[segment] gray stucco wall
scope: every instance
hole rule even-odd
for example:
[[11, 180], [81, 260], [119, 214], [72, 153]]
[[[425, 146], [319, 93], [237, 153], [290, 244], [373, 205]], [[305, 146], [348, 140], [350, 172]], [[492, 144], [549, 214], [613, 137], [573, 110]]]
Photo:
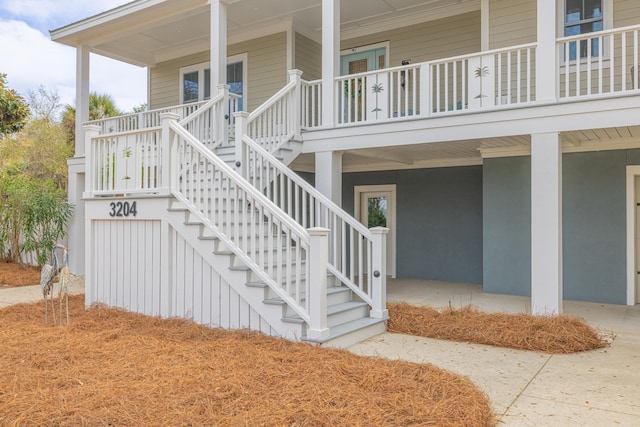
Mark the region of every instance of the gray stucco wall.
[[530, 157], [512, 157], [506, 158], [485, 159], [483, 170], [483, 233], [484, 237], [483, 254], [483, 291], [491, 293], [500, 293], [529, 296], [531, 292], [531, 194], [530, 190], [531, 180], [531, 164]]
[[[563, 154], [563, 281], [564, 299], [620, 304], [626, 304], [626, 164], [640, 164], [640, 149]], [[514, 157], [498, 159], [485, 159], [483, 174], [484, 290], [488, 292], [521, 295], [530, 295], [531, 253], [530, 219], [531, 214], [530, 171], [530, 157]]]
[[482, 168], [478, 166], [467, 167], [355, 173], [343, 174], [343, 208], [350, 213], [354, 213], [354, 186], [361, 185], [397, 184], [397, 277], [481, 283], [483, 278], [482, 237]]

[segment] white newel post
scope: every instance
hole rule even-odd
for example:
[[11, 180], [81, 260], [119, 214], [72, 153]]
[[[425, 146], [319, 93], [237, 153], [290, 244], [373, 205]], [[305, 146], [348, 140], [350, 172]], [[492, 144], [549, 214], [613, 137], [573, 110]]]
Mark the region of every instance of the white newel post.
[[93, 193], [96, 185], [95, 170], [95, 158], [93, 157], [92, 142], [94, 138], [98, 137], [101, 130], [101, 127], [97, 125], [86, 125], [82, 127], [85, 139], [84, 145], [85, 161], [85, 192], [84, 197], [93, 197]]
[[243, 141], [243, 137], [248, 133], [248, 121], [249, 113], [244, 111], [234, 113], [235, 123], [236, 165], [236, 170], [244, 179], [248, 178], [248, 168], [246, 150], [247, 152], [246, 146]]
[[161, 113], [159, 117], [160, 117], [162, 128], [161, 155], [161, 177], [162, 181], [161, 183], [160, 194], [164, 195], [168, 195], [171, 193], [172, 181], [172, 171], [171, 134], [170, 123], [177, 123], [180, 118], [178, 114], [168, 112], [166, 113]]
[[386, 305], [386, 282], [387, 270], [386, 265], [387, 259], [386, 250], [387, 246], [386, 242], [389, 229], [382, 227], [376, 227], [369, 230], [373, 234], [372, 249], [372, 268], [373, 276], [371, 281], [372, 287], [372, 295], [373, 305], [370, 314], [371, 318], [388, 319], [388, 311]]
[[536, 315], [557, 314], [562, 313], [563, 282], [562, 278], [562, 146], [558, 133], [531, 134], [531, 239], [532, 244], [531, 255], [531, 288], [532, 313]]
[[228, 142], [228, 130], [227, 123], [229, 122], [230, 114], [229, 92], [230, 86], [226, 84], [220, 84], [217, 86], [218, 90], [218, 94], [223, 93], [223, 99], [222, 108], [220, 108], [218, 112], [218, 116], [216, 119], [217, 130], [216, 128], [217, 136], [216, 141], [222, 141], [222, 145], [226, 145]]
[[328, 338], [329, 332], [327, 317], [327, 274], [328, 252], [328, 237], [330, 230], [325, 228], [312, 228], [307, 230], [310, 236], [310, 243], [308, 259], [310, 265], [309, 270], [309, 289], [310, 323], [307, 333], [308, 338], [315, 340], [322, 340]]
[[288, 71], [289, 77], [289, 82], [295, 82], [295, 88], [292, 93], [291, 112], [291, 117], [293, 129], [294, 139], [300, 141], [301, 137], [301, 77], [303, 73], [302, 71], [295, 69]]
[[322, 3], [322, 108], [322, 126], [334, 126], [336, 118], [335, 114], [337, 103], [337, 96], [335, 80], [340, 74], [340, 0], [323, 0]]

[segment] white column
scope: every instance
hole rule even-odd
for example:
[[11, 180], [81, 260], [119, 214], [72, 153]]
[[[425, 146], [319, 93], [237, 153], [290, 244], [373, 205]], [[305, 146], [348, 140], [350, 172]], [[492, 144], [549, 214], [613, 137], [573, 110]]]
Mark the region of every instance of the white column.
[[336, 103], [335, 78], [340, 75], [340, 0], [323, 0], [322, 3], [322, 126], [333, 126], [335, 122], [335, 109]]
[[485, 51], [489, 50], [490, 41], [489, 38], [489, 10], [490, 0], [481, 0], [481, 51]]
[[531, 262], [532, 274], [531, 278], [532, 310], [533, 315], [558, 314], [562, 313], [562, 296], [563, 292], [562, 265], [562, 147], [558, 133], [531, 134], [531, 231], [532, 235]]
[[309, 311], [310, 323], [306, 333], [309, 339], [321, 341], [329, 337], [328, 319], [327, 310], [327, 274], [328, 252], [328, 237], [330, 230], [325, 228], [312, 228], [307, 230], [310, 236], [309, 259], [310, 264], [309, 271], [309, 289], [310, 307]]
[[536, 60], [536, 97], [537, 101], [551, 101], [556, 99], [556, 92], [558, 69], [557, 65], [558, 61], [556, 50], [557, 18], [557, 11], [556, 0], [537, 0], [537, 37]]
[[77, 46], [76, 71], [76, 112], [75, 133], [76, 137], [75, 142], [75, 157], [83, 157], [85, 153], [85, 140], [83, 126], [89, 119], [89, 91], [90, 63], [90, 52], [88, 46]]
[[322, 193], [339, 206], [342, 206], [342, 151], [334, 151], [332, 152], [317, 152], [315, 155], [315, 188]]
[[227, 83], [227, 6], [219, 0], [210, 0], [211, 7], [210, 14], [211, 14], [210, 43], [210, 67], [211, 99], [217, 94], [218, 85]]
[[234, 113], [235, 121], [235, 133], [236, 155], [235, 160], [236, 172], [240, 174], [243, 178], [248, 178], [248, 164], [247, 148], [243, 141], [243, 137], [248, 134], [248, 124], [249, 112], [242, 111]]

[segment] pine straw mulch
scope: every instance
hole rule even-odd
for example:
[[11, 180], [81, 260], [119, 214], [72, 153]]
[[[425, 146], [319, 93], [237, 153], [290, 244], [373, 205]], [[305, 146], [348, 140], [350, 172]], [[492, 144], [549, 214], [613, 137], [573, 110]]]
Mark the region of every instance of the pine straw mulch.
[[4, 285], [11, 287], [15, 287], [37, 285], [40, 283], [40, 269], [36, 267], [7, 262], [2, 260], [0, 263], [0, 288]]
[[341, 350], [320, 348], [269, 337], [253, 332], [212, 329], [183, 320], [149, 317], [99, 306], [84, 310], [84, 295], [70, 297], [71, 325], [61, 327], [43, 323], [43, 303], [20, 304], [0, 310], [0, 425], [226, 425], [311, 426], [325, 425], [372, 426], [376, 425], [489, 426], [494, 422], [488, 398], [466, 378], [428, 365], [363, 357]]
[[466, 342], [558, 354], [574, 353], [602, 348], [610, 344], [610, 340], [586, 323], [584, 319], [568, 315], [544, 316], [533, 316], [529, 314], [485, 313], [470, 305], [457, 309], [450, 307], [439, 310], [426, 306], [416, 306], [405, 303], [388, 303], [389, 316], [388, 331], [396, 333], [439, 339]]

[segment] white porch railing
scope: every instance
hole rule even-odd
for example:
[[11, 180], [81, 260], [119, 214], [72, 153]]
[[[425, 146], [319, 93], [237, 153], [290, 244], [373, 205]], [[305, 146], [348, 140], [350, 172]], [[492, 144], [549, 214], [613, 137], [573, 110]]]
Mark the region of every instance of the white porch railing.
[[313, 287], [314, 278], [310, 274], [314, 267], [315, 258], [326, 261], [326, 256], [321, 253], [312, 254], [311, 239], [309, 233], [233, 170], [175, 121], [168, 121], [171, 157], [171, 192], [180, 201], [207, 227], [213, 230], [218, 238], [246, 265], [302, 318], [310, 327], [307, 333], [316, 338], [326, 338], [326, 313], [316, 313], [318, 301], [313, 298], [319, 289]]
[[95, 125], [89, 125], [85, 127], [86, 133], [86, 144], [87, 162], [86, 166], [87, 190], [92, 196], [104, 196], [159, 193], [166, 192], [166, 183], [163, 184], [163, 174], [165, 170], [162, 166], [164, 152], [161, 148], [162, 135], [162, 127], [157, 127], [105, 135], [99, 135], [101, 128]]
[[566, 37], [557, 40], [558, 57], [560, 73], [559, 78], [559, 90], [558, 97], [561, 99], [636, 91], [640, 88], [640, 79], [638, 75], [640, 56], [640, 50], [639, 37], [640, 25], [631, 26], [604, 31], [600, 31], [578, 36]]
[[309, 81], [301, 80], [301, 128], [310, 128], [320, 126], [322, 123], [322, 113], [321, 109], [322, 103], [322, 80]]
[[100, 127], [100, 134], [108, 134], [134, 131], [157, 127], [161, 126], [160, 115], [164, 113], [171, 113], [176, 114], [182, 119], [197, 111], [201, 106], [205, 105], [209, 101], [202, 101], [147, 111], [91, 121], [86, 123], [88, 125], [95, 125]]
[[289, 83], [249, 115], [247, 123], [247, 132], [249, 136], [266, 150], [270, 152], [274, 152], [288, 141], [294, 138], [300, 138], [300, 119], [301, 109], [300, 104], [301, 100], [300, 93], [301, 81], [300, 77], [302, 73], [298, 70], [289, 70]]
[[234, 121], [233, 115], [237, 110], [240, 96], [229, 92], [229, 85], [218, 85], [218, 95], [203, 105], [194, 113], [182, 119], [179, 123], [196, 138], [212, 150], [221, 145], [225, 144], [229, 141], [229, 137], [234, 128], [232, 128]]
[[[329, 229], [328, 242], [329, 251], [328, 260], [328, 270], [339, 280], [372, 307], [371, 317], [386, 318], [386, 269], [382, 246], [386, 241], [382, 238], [378, 238], [352, 216], [343, 210], [277, 159], [249, 136], [236, 137], [236, 144], [242, 144], [235, 152], [240, 153], [240, 170], [245, 179], [288, 215], [304, 228], [314, 228], [319, 227]], [[247, 118], [239, 114], [236, 119], [237, 135], [241, 135], [246, 125], [242, 122]], [[387, 231], [382, 231], [376, 235], [384, 235]]]
[[[438, 114], [464, 110], [477, 110], [496, 106], [527, 103], [535, 100], [535, 43], [410, 65], [339, 77], [336, 79], [337, 103], [336, 122], [340, 124], [350, 124], [415, 117], [428, 117]], [[307, 127], [318, 126], [313, 122]]]

